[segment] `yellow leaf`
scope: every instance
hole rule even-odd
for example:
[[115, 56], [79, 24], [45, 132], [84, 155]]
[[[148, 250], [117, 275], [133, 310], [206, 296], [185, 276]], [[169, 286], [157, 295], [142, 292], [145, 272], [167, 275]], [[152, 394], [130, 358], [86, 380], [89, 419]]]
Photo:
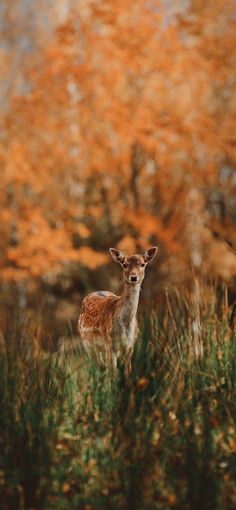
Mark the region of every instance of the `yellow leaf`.
[[141, 378], [140, 378], [137, 384], [138, 389], [144, 390], [145, 389], [146, 389], [149, 383], [149, 380], [147, 378], [143, 377]]
[[80, 236], [80, 237], [84, 238], [88, 238], [89, 237], [91, 233], [90, 231], [85, 224], [81, 223], [78, 223], [76, 226], [75, 230]]
[[69, 492], [71, 487], [70, 486], [66, 481], [63, 485], [62, 490], [63, 493], [65, 494]]

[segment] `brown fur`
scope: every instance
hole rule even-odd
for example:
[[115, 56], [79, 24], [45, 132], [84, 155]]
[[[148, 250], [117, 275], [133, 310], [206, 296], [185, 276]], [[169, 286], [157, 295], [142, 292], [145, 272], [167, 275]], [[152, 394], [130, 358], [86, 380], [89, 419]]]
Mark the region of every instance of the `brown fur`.
[[126, 257], [118, 250], [110, 249], [111, 254], [114, 259], [124, 267], [124, 281], [120, 297], [108, 291], [100, 291], [90, 294], [83, 300], [81, 313], [78, 325], [82, 340], [85, 348], [89, 355], [94, 354], [104, 362], [107, 358], [115, 360], [119, 352], [123, 349], [131, 354], [138, 332], [136, 315], [137, 311], [141, 284], [145, 275], [145, 265], [155, 256], [157, 249], [152, 248], [143, 255], [135, 255]]

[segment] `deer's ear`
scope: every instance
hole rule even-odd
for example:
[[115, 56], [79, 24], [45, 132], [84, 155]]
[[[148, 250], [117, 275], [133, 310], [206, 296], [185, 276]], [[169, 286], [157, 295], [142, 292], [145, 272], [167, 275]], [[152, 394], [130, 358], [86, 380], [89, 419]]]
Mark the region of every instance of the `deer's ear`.
[[123, 252], [117, 249], [111, 248], [109, 250], [111, 255], [116, 262], [122, 264], [124, 261], [125, 257], [123, 253], [121, 253]]
[[158, 248], [156, 247], [152, 247], [147, 250], [146, 251], [144, 254], [144, 259], [146, 263], [150, 262], [155, 256], [158, 250]]

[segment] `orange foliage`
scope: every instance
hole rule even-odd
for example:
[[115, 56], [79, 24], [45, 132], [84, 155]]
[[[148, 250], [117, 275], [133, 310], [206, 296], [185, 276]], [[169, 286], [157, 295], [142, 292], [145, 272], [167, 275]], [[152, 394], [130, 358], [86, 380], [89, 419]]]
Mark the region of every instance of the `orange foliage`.
[[[186, 272], [189, 262], [194, 263], [196, 250], [209, 271], [216, 272], [214, 258], [215, 243], [211, 229], [215, 231], [215, 222], [222, 227], [221, 238], [235, 246], [236, 238], [232, 228], [235, 186], [233, 170], [236, 158], [235, 145], [236, 120], [234, 115], [235, 103], [234, 77], [235, 71], [235, 27], [232, 0], [196, 1], [180, 15], [169, 19], [161, 2], [122, 0], [116, 3], [106, 0], [102, 2], [85, 2], [86, 8], [71, 12], [63, 24], [58, 26], [50, 42], [33, 59], [24, 76], [28, 84], [28, 92], [10, 98], [8, 111], [2, 121], [2, 142], [0, 148], [2, 170], [0, 186], [1, 211], [0, 216], [1, 277], [8, 279], [43, 275], [50, 271], [59, 272], [65, 263], [80, 263], [92, 269], [107, 262], [106, 252], [109, 245], [146, 247], [151, 241], [161, 244], [164, 254], [178, 259], [182, 253], [186, 259]], [[210, 252], [211, 268], [204, 259], [206, 246]], [[5, 58], [1, 51], [0, 65], [5, 66]], [[196, 190], [197, 200], [191, 200]]]

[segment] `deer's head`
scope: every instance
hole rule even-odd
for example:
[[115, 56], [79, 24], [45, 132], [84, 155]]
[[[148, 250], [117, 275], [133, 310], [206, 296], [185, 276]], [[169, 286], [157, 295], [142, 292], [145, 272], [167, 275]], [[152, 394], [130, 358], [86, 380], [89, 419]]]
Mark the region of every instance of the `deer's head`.
[[157, 252], [158, 248], [156, 247], [151, 247], [142, 255], [137, 254], [130, 256], [125, 256], [122, 251], [110, 247], [110, 253], [114, 260], [122, 266], [124, 270], [124, 277], [126, 282], [130, 284], [140, 284], [144, 278], [145, 274], [145, 270], [146, 264], [152, 260], [155, 256]]

